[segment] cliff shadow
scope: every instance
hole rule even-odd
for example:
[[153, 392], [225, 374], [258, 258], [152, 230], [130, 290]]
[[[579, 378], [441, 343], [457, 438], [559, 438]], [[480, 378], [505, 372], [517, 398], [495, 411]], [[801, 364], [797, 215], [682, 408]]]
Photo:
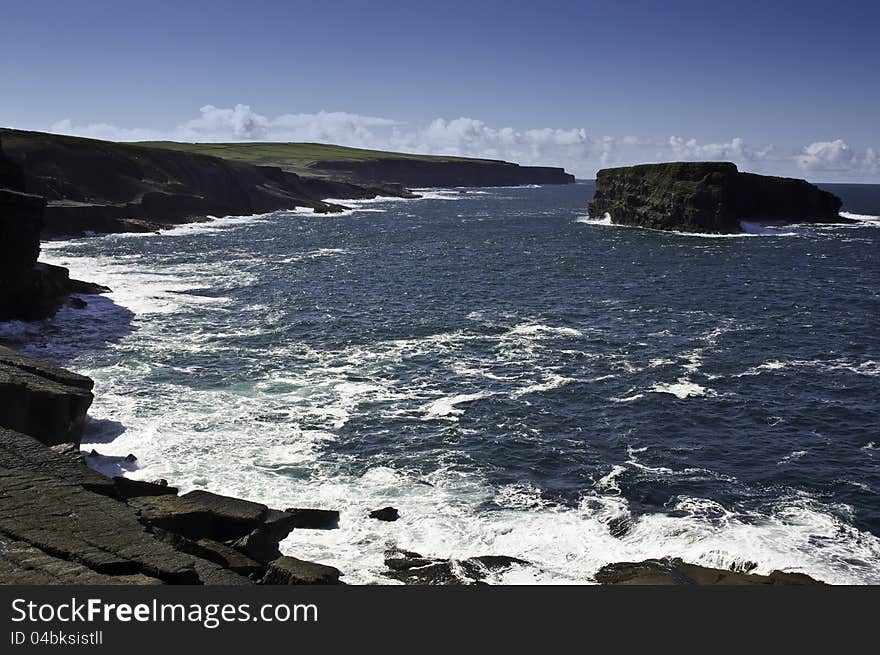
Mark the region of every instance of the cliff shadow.
[[61, 306], [55, 315], [49, 318], [33, 322], [17, 321], [0, 322], [0, 343], [22, 353], [66, 368], [78, 358], [84, 355], [99, 352], [134, 332], [135, 328], [132, 323], [135, 315], [131, 310], [117, 304], [109, 297], [102, 295], [73, 294], [68, 302]]
[[103, 444], [110, 443], [123, 434], [127, 429], [125, 425], [121, 422], [109, 419], [98, 419], [87, 416], [86, 422], [82, 438], [82, 441], [93, 444]]

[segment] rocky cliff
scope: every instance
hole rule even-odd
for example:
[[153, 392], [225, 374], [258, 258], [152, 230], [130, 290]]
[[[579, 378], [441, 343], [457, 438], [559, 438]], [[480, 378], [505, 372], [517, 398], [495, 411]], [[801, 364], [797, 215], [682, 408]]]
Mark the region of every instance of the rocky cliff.
[[0, 320], [18, 319], [31, 320], [43, 318], [54, 313], [70, 293], [96, 293], [106, 290], [98, 286], [70, 279], [67, 269], [37, 262], [40, 249], [40, 237], [44, 224], [45, 198], [25, 192], [26, 177], [18, 165], [5, 155], [0, 141]]
[[8, 156], [22, 171], [23, 191], [47, 199], [42, 236], [78, 236], [91, 232], [151, 231], [165, 225], [197, 220], [206, 216], [243, 215], [303, 207], [320, 212], [338, 211], [343, 208], [320, 199], [329, 197], [342, 199], [371, 198], [381, 195], [411, 197], [407, 191], [398, 186], [356, 185], [345, 181], [308, 179], [275, 166], [256, 165], [188, 152], [40, 133], [0, 129]]
[[91, 379], [41, 361], [26, 357], [0, 345], [0, 427], [26, 433], [49, 445], [68, 443], [78, 448], [87, 412], [93, 400]]
[[759, 175], [739, 172], [732, 162], [676, 162], [672, 163], [651, 164], [600, 170], [597, 175], [596, 191], [589, 203], [589, 212], [594, 218], [609, 214], [613, 223], [665, 230], [711, 233], [736, 233], [741, 231], [740, 221], [787, 223], [792, 222], [845, 222], [838, 214], [842, 203], [836, 196], [803, 180]]
[[342, 174], [352, 179], [370, 183], [397, 183], [409, 187], [472, 187], [517, 186], [536, 184], [567, 184], [575, 182], [575, 178], [561, 168], [524, 166], [502, 161], [476, 160], [472, 161], [451, 159], [444, 161], [379, 157], [365, 160], [320, 160], [311, 164], [311, 168], [317, 171]]

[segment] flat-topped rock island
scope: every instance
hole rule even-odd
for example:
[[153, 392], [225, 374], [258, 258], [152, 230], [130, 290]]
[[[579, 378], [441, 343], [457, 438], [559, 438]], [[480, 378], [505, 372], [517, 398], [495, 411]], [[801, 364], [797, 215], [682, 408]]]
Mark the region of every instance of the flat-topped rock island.
[[615, 224], [663, 230], [703, 233], [734, 234], [742, 231], [741, 221], [778, 224], [787, 223], [842, 223], [848, 220], [838, 215], [842, 204], [838, 197], [804, 180], [760, 175], [738, 171], [735, 164], [728, 162], [669, 162], [598, 170], [595, 195], [588, 203], [590, 216], [600, 218], [607, 214]]

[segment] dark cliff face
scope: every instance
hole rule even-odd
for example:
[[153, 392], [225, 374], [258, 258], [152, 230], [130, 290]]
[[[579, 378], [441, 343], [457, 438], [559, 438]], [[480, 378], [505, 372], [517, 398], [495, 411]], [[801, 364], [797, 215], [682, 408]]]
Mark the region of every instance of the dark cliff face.
[[26, 192], [45, 197], [48, 202], [44, 217], [43, 236], [78, 236], [88, 232], [115, 232], [155, 230], [164, 225], [184, 222], [210, 215], [243, 215], [308, 206], [318, 211], [333, 211], [337, 207], [322, 201], [321, 197], [348, 198], [371, 198], [377, 195], [410, 195], [400, 188], [367, 187], [325, 180], [314, 181], [274, 166], [260, 166], [181, 151], [31, 132], [0, 130], [5, 139], [7, 155], [21, 168]]
[[340, 173], [361, 181], [376, 183], [395, 183], [410, 187], [470, 187], [519, 186], [533, 184], [569, 184], [575, 181], [574, 176], [565, 172], [563, 168], [521, 166], [504, 161], [472, 161], [452, 160], [440, 161], [394, 158], [379, 158], [360, 161], [346, 160], [316, 162], [312, 167], [317, 170]]
[[590, 216], [600, 217], [607, 213], [614, 223], [657, 229], [710, 233], [736, 233], [741, 231], [740, 220], [783, 222], [842, 222], [839, 213], [841, 202], [839, 198], [803, 180], [766, 176], [739, 172], [734, 164], [727, 162], [674, 162], [599, 170], [597, 176], [596, 193], [589, 203]]
[[26, 179], [19, 167], [5, 155], [0, 142], [0, 320], [18, 319], [33, 320], [44, 318], [54, 313], [68, 294], [76, 292], [87, 293], [101, 292], [102, 288], [70, 279], [67, 269], [37, 262], [40, 250], [40, 237], [44, 222], [45, 198], [24, 192]]

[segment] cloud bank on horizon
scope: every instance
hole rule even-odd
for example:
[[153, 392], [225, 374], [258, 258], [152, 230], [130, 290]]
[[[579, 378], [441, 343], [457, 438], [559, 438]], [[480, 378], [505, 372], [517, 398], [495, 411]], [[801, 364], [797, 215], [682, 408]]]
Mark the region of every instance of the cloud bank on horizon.
[[493, 127], [480, 120], [466, 117], [451, 119], [437, 118], [424, 125], [410, 125], [393, 119], [338, 111], [264, 116], [241, 103], [232, 108], [204, 105], [196, 117], [185, 121], [170, 130], [120, 126], [103, 123], [77, 125], [67, 118], [50, 125], [49, 132], [115, 141], [169, 140], [189, 142], [238, 142], [242, 141], [315, 142], [381, 150], [509, 160], [526, 165], [562, 166], [580, 178], [593, 178], [599, 168], [669, 160], [687, 161], [714, 160], [733, 161], [743, 170], [769, 174], [802, 176], [819, 181], [880, 181], [880, 155], [872, 146], [854, 149], [843, 140], [817, 141], [805, 145], [798, 151], [782, 151], [771, 144], [752, 145], [737, 136], [721, 143], [699, 143], [696, 139], [677, 136], [657, 138], [593, 136], [584, 128], [541, 128], [518, 130], [511, 127]]

